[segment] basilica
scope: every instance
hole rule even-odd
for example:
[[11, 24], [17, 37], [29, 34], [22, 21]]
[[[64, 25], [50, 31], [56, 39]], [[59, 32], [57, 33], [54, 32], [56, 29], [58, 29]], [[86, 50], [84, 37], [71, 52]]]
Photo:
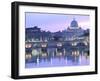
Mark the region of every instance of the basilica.
[[66, 38], [67, 41], [69, 38], [69, 40], [76, 37], [83, 35], [85, 30], [84, 30], [80, 27], [78, 26], [78, 22], [74, 19], [73, 19], [70, 25], [67, 29], [68, 30], [65, 30], [62, 32], [65, 39]]

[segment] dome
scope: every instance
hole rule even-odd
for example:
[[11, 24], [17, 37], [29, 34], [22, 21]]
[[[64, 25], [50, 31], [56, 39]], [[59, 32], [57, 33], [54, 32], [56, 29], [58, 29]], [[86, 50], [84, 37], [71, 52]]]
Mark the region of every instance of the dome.
[[70, 25], [70, 27], [78, 27], [78, 24], [76, 20], [74, 18]]

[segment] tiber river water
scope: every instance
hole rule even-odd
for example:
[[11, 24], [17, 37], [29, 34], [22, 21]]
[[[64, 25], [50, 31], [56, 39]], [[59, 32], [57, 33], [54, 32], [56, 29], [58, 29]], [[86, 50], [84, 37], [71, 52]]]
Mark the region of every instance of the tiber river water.
[[[84, 51], [76, 50], [78, 51], [66, 51], [68, 52], [64, 54], [60, 54], [59, 52], [58, 56], [55, 56], [57, 54], [54, 54], [54, 56], [46, 56], [40, 57], [34, 57], [31, 59], [25, 62], [25, 68], [33, 68], [48, 67], [55, 67], [70, 66], [83, 66], [91, 64], [90, 63], [90, 57], [88, 53]], [[49, 50], [52, 51], [52, 50], [53, 49]], [[52, 55], [52, 53], [50, 54]]]

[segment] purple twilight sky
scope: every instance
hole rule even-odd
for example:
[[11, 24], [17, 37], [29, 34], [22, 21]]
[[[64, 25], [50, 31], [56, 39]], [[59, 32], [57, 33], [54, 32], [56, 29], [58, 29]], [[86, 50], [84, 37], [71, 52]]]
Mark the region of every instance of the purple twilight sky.
[[67, 29], [68, 26], [70, 26], [70, 24], [74, 17], [75, 19], [78, 23], [78, 26], [84, 29], [86, 29], [90, 27], [90, 16], [88, 15], [77, 15], [73, 14], [75, 15], [71, 14], [55, 14], [41, 13], [32, 13], [26, 12], [25, 15], [26, 20], [25, 18], [26, 23], [25, 21], [25, 27], [28, 28], [32, 27], [37, 26], [42, 30], [54, 32], [61, 30], [60, 31]]

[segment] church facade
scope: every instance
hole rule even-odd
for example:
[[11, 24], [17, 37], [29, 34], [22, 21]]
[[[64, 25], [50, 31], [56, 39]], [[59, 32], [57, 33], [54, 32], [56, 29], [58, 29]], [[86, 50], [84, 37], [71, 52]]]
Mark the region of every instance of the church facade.
[[70, 25], [67, 29], [68, 30], [65, 30], [62, 32], [65, 39], [68, 40], [69, 38], [69, 40], [79, 36], [83, 35], [85, 30], [84, 30], [80, 27], [78, 26], [78, 22], [74, 19], [73, 19]]

